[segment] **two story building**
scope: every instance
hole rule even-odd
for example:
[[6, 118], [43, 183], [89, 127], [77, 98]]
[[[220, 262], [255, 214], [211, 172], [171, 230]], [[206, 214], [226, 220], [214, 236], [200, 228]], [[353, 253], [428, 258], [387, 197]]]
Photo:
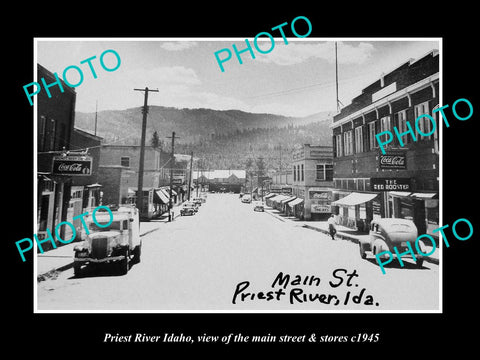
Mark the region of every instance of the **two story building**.
[[326, 146], [305, 144], [296, 148], [292, 155], [292, 170], [293, 172], [292, 195], [297, 198], [288, 203], [296, 217], [307, 220], [325, 220], [331, 213], [331, 207], [333, 184], [333, 150], [331, 146]]
[[[377, 217], [396, 217], [414, 220], [420, 234], [429, 233], [438, 226], [439, 157], [438, 114], [431, 112], [439, 106], [439, 52], [435, 50], [416, 60], [409, 60], [392, 71], [383, 75], [376, 81], [367, 87], [334, 117], [332, 125], [334, 152], [334, 205], [338, 206], [340, 224], [365, 231], [370, 221]], [[393, 141], [387, 145], [384, 155], [380, 150], [375, 135], [384, 131], [394, 132], [394, 126], [401, 135], [401, 143], [395, 135]], [[415, 119], [423, 114], [431, 114], [436, 122], [436, 131], [429, 119], [422, 117], [415, 125]], [[407, 122], [414, 130], [416, 141], [407, 132]]]

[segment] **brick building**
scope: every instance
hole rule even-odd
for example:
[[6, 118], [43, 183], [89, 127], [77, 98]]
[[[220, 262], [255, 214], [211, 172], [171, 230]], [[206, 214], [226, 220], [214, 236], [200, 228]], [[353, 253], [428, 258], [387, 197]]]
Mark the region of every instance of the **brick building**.
[[[435, 50], [416, 60], [409, 60], [368, 86], [334, 117], [332, 126], [334, 151], [334, 205], [338, 206], [337, 211], [341, 224], [354, 228], [365, 229], [372, 219], [378, 217], [395, 217], [411, 219], [416, 223], [419, 233], [428, 233], [438, 225], [439, 158], [438, 131], [438, 113], [431, 113], [439, 104], [439, 53]], [[407, 122], [414, 130], [417, 141], [413, 141], [411, 134], [401, 136], [402, 145], [395, 135], [394, 140], [388, 144], [384, 155], [380, 150], [375, 135], [384, 131], [393, 131], [395, 126], [401, 134], [407, 131]], [[436, 131], [431, 131], [433, 126], [427, 118], [419, 119], [417, 129], [415, 123], [416, 118], [423, 114], [431, 114], [437, 122]], [[428, 136], [422, 136], [418, 130], [424, 134], [432, 133]]]
[[[187, 196], [190, 156], [186, 155], [175, 154], [174, 161], [171, 161], [171, 154], [150, 146], [145, 146], [143, 183], [144, 209], [141, 209], [142, 217], [150, 218], [160, 215], [167, 210], [170, 199], [170, 172], [172, 169], [172, 204], [183, 202]], [[105, 144], [100, 147], [101, 155], [99, 170], [103, 194], [104, 203], [113, 204], [136, 203], [138, 184], [138, 176], [140, 156], [140, 145], [111, 145]]]
[[304, 144], [296, 149], [292, 155], [292, 167], [293, 171], [292, 194], [298, 199], [293, 199], [290, 204], [293, 209], [293, 214], [297, 217], [307, 220], [319, 220], [324, 219], [330, 215], [331, 211], [331, 207], [333, 180], [333, 154], [332, 147], [328, 146]]
[[[49, 86], [48, 91], [42, 89], [36, 97], [37, 107], [37, 133], [36, 160], [37, 182], [36, 193], [37, 207], [37, 235], [40, 240], [47, 238], [47, 230], [48, 228], [58, 245], [54, 230], [59, 223], [66, 221], [72, 182], [72, 176], [67, 174], [54, 171], [54, 158], [63, 156], [71, 147], [71, 135], [74, 127], [76, 94], [75, 90], [69, 87], [60, 79], [41, 65], [37, 63], [37, 73], [38, 83], [42, 77]], [[61, 226], [58, 234], [65, 239], [65, 226]], [[42, 247], [46, 250], [53, 246], [50, 242], [45, 242]]]

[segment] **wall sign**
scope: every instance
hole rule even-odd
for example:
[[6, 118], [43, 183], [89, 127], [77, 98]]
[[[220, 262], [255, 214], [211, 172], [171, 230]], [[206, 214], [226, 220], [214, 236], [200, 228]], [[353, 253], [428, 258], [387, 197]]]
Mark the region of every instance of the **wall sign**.
[[406, 169], [406, 154], [392, 154], [386, 153], [388, 154], [379, 154], [379, 165], [380, 169]]
[[92, 157], [88, 156], [54, 156], [52, 163], [52, 175], [80, 176], [90, 176], [92, 171]]
[[371, 191], [411, 191], [412, 187], [411, 186], [411, 178], [371, 178], [370, 181], [371, 187]]

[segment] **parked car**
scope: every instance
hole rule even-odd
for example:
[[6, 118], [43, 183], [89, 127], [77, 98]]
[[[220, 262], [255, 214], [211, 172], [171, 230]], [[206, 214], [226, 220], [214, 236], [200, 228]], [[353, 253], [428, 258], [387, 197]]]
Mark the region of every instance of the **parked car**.
[[253, 203], [254, 207], [254, 211], [257, 211], [264, 212], [264, 203], [261, 201], [256, 201]]
[[195, 199], [194, 197], [193, 202], [199, 205], [200, 207], [202, 203], [205, 202], [204, 199], [203, 199], [199, 197], [196, 198]]
[[241, 198], [241, 202], [244, 203], [251, 203], [252, 200], [251, 195], [247, 194], [246, 194]]
[[196, 202], [192, 201], [187, 201], [183, 204], [183, 208], [191, 208], [196, 212], [194, 213], [198, 212], [199, 205]]
[[193, 206], [185, 206], [187, 207], [183, 207], [180, 211], [180, 215], [183, 216], [191, 215], [195, 215], [196, 211]]
[[[85, 217], [85, 223], [88, 229], [88, 234], [84, 231], [84, 241], [74, 247], [74, 261], [73, 266], [75, 275], [78, 276], [84, 266], [101, 263], [111, 263], [117, 265], [119, 271], [122, 275], [127, 273], [129, 269], [129, 262], [136, 263], [140, 262], [141, 248], [142, 244], [140, 234], [139, 211], [134, 207], [121, 206], [117, 211], [112, 211], [113, 220], [108, 212], [102, 212], [98, 211], [95, 216], [96, 223], [91, 214]], [[99, 226], [108, 224], [111, 219], [110, 226], [103, 227]]]
[[[403, 253], [409, 249], [407, 243], [410, 243], [411, 248], [415, 251], [416, 265], [420, 268], [423, 264], [423, 256], [416, 251], [415, 243], [418, 235], [418, 231], [413, 221], [399, 218], [382, 218], [373, 220], [372, 221], [369, 228], [369, 235], [367, 239], [359, 241], [359, 245], [360, 255], [363, 259], [367, 259], [367, 252], [371, 252], [374, 256], [384, 251], [390, 251], [392, 256], [396, 256], [394, 249], [395, 246], [399, 253]], [[424, 242], [419, 239], [418, 246], [423, 253], [427, 253]], [[380, 258], [385, 259], [389, 257], [388, 253], [381, 256]], [[410, 254], [406, 254], [401, 258], [408, 257], [412, 258]]]

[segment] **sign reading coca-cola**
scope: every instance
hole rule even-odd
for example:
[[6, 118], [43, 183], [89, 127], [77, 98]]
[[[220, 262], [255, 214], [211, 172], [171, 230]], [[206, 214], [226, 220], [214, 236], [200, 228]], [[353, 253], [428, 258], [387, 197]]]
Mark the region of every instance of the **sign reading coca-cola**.
[[92, 167], [92, 158], [88, 156], [57, 156], [53, 158], [52, 174], [55, 175], [81, 176], [87, 176], [91, 175]]
[[388, 153], [384, 155], [383, 154], [379, 154], [379, 167], [382, 169], [406, 169], [406, 154], [390, 154]]

